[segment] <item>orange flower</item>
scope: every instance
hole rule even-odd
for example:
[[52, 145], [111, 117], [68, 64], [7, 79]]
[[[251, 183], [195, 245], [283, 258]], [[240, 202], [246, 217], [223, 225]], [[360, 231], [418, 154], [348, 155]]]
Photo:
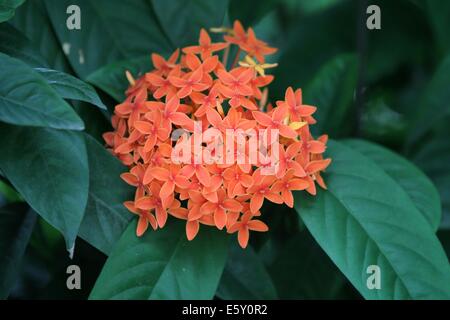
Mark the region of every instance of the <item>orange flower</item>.
[[167, 220], [167, 210], [176, 208], [180, 206], [180, 202], [173, 198], [173, 195], [165, 198], [161, 198], [159, 194], [161, 187], [158, 183], [152, 182], [150, 186], [150, 192], [149, 196], [143, 197], [135, 201], [135, 208], [143, 210], [150, 210], [154, 209], [156, 213], [156, 219], [160, 228], [164, 227]]
[[166, 60], [161, 56], [158, 54], [154, 53], [151, 55], [151, 59], [156, 72], [160, 75], [167, 75], [172, 69], [176, 67], [176, 61], [178, 60], [179, 54], [179, 49], [176, 49], [169, 58], [170, 59]]
[[[237, 20], [232, 29], [224, 37], [224, 42], [213, 43], [205, 30], [201, 29], [199, 45], [176, 50], [167, 60], [158, 54], [152, 54], [154, 69], [135, 80], [129, 71], [126, 76], [130, 83], [124, 102], [116, 106], [112, 121], [113, 131], [103, 134], [108, 149], [130, 169], [120, 177], [136, 189], [134, 200], [123, 203], [138, 218], [136, 236], [142, 236], [151, 226], [154, 230], [164, 227], [169, 216], [186, 221], [186, 236], [190, 241], [198, 234], [201, 225], [223, 229], [230, 233], [238, 233], [239, 244], [244, 248], [248, 245], [250, 231], [267, 232], [268, 226], [254, 218], [264, 213], [263, 206], [265, 200], [290, 207], [294, 205], [293, 192], [302, 190], [316, 195], [316, 183], [326, 190], [326, 184], [321, 174], [332, 162], [324, 157], [328, 137], [324, 135], [316, 139], [311, 135], [310, 126], [316, 122], [313, 117], [316, 107], [303, 104], [301, 90], [286, 89], [284, 101], [268, 102], [268, 86], [275, 78], [264, 73], [277, 65], [264, 63], [265, 55], [277, 51], [257, 38], [251, 28], [246, 31]], [[230, 71], [226, 62], [230, 53], [229, 46], [239, 46]], [[263, 135], [279, 129], [279, 142], [274, 148], [272, 138]], [[240, 62], [241, 50], [249, 54]], [[250, 142], [258, 145], [256, 149], [250, 146]]]
[[270, 201], [276, 203], [283, 203], [283, 201], [279, 194], [275, 193], [271, 189], [272, 184], [276, 181], [276, 177], [272, 176], [265, 176], [260, 174], [260, 172], [256, 172], [253, 176], [254, 184], [249, 188], [248, 188], [247, 192], [253, 194], [253, 196], [250, 201], [250, 209], [252, 213], [255, 213], [262, 207], [264, 199], [265, 198]]
[[121, 174], [121, 178], [127, 183], [132, 186], [136, 187], [136, 199], [141, 197], [144, 196], [145, 190], [144, 178], [145, 170], [143, 166], [141, 165], [137, 165], [131, 169], [129, 173], [128, 172]]
[[154, 178], [164, 183], [163, 184], [159, 193], [160, 197], [164, 199], [172, 195], [175, 189], [175, 185], [185, 189], [189, 187], [190, 183], [188, 182], [186, 178], [179, 173], [181, 169], [179, 165], [170, 165], [169, 168], [156, 167], [152, 169], [151, 173]]
[[249, 231], [252, 230], [252, 231], [265, 232], [269, 230], [266, 224], [259, 220], [252, 220], [252, 216], [249, 212], [241, 217], [241, 220], [232, 225], [228, 230], [228, 233], [233, 233], [238, 232], [238, 242], [242, 248], [246, 248], [248, 244], [249, 238]]
[[275, 182], [272, 187], [271, 191], [277, 193], [281, 192], [281, 196], [285, 204], [292, 208], [294, 203], [293, 196], [291, 190], [303, 190], [307, 189], [310, 185], [308, 181], [303, 179], [294, 177], [294, 170], [289, 170], [284, 177], [280, 180]]
[[271, 117], [263, 112], [253, 111], [252, 113], [257, 122], [264, 127], [268, 129], [274, 129], [279, 130], [280, 135], [291, 139], [296, 138], [298, 134], [294, 130], [284, 123], [287, 114], [287, 110], [283, 107], [278, 107], [273, 110]]
[[180, 99], [188, 96], [194, 91], [202, 91], [208, 88], [209, 85], [201, 82], [203, 78], [203, 68], [200, 66], [198, 69], [190, 73], [188, 73], [182, 78], [174, 76], [169, 77], [170, 83], [176, 87], [181, 88], [177, 93], [177, 95]]
[[234, 92], [240, 95], [245, 96], [250, 96], [253, 92], [252, 88], [248, 84], [254, 76], [254, 72], [252, 69], [238, 68], [233, 70], [229, 73], [223, 70], [218, 70], [218, 76], [222, 83]]
[[236, 165], [232, 167], [225, 170], [223, 174], [224, 179], [228, 181], [227, 192], [228, 190], [228, 196], [231, 198], [237, 195], [241, 195], [246, 194], [246, 188], [249, 188], [253, 183], [253, 178], [249, 175], [242, 171], [239, 166]]
[[219, 51], [227, 47], [228, 43], [213, 43], [212, 44], [211, 39], [206, 31], [207, 30], [201, 29], [200, 34], [199, 42], [199, 46], [193, 46], [187, 47], [183, 49], [183, 52], [187, 53], [196, 54], [200, 54], [202, 59], [204, 60], [209, 57], [210, 57], [213, 52]]
[[156, 219], [153, 214], [148, 211], [146, 211], [136, 208], [133, 202], [132, 201], [128, 201], [124, 203], [124, 205], [129, 211], [139, 216], [137, 227], [136, 235], [139, 237], [143, 235], [146, 231], [148, 228], [149, 223], [155, 231], [158, 228]]
[[236, 20], [233, 25], [233, 29], [232, 30], [231, 35], [226, 35], [224, 36], [224, 40], [232, 44], [234, 44], [240, 46], [246, 43], [247, 39], [247, 35], [245, 30], [240, 22]]
[[311, 116], [317, 109], [316, 107], [302, 104], [302, 92], [300, 88], [294, 92], [290, 86], [285, 93], [285, 101], [281, 101], [277, 103], [277, 105], [284, 106], [288, 107], [288, 111], [292, 121], [304, 121], [310, 124], [314, 124], [315, 122], [314, 118]]
[[242, 205], [235, 200], [227, 197], [224, 188], [217, 191], [218, 198], [217, 202], [209, 202], [211, 201], [206, 202], [201, 206], [200, 210], [207, 214], [212, 213], [214, 218], [214, 222], [218, 229], [222, 229], [226, 225], [227, 219], [227, 211], [240, 212], [242, 209]]
[[247, 38], [246, 42], [241, 44], [241, 48], [246, 51], [249, 55], [254, 56], [260, 63], [264, 63], [265, 59], [264, 56], [275, 53], [277, 50], [276, 48], [268, 47], [266, 43], [256, 38], [255, 34], [252, 28], [249, 28], [248, 31]]

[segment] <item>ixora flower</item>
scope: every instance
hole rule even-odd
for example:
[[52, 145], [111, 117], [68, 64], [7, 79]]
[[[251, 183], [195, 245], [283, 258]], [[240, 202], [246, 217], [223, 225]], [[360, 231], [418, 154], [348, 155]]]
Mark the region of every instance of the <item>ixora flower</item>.
[[[271, 104], [267, 102], [268, 91], [267, 86], [275, 79], [265, 71], [276, 66], [265, 62], [265, 56], [274, 53], [276, 49], [257, 39], [252, 29], [245, 30], [237, 20], [232, 29], [219, 28], [211, 31], [224, 33], [223, 42], [214, 43], [206, 30], [201, 30], [198, 44], [175, 51], [167, 60], [157, 54], [151, 54], [155, 69], [136, 79], [127, 71], [127, 77], [130, 83], [125, 101], [116, 106], [112, 122], [114, 131], [103, 134], [108, 149], [129, 168], [129, 172], [122, 174], [122, 179], [136, 188], [135, 198], [124, 205], [139, 218], [136, 234], [141, 237], [150, 225], [154, 230], [164, 227], [169, 216], [186, 221], [186, 233], [189, 240], [195, 238], [201, 226], [211, 226], [232, 233], [237, 233], [240, 246], [244, 248], [248, 245], [250, 231], [265, 232], [269, 227], [259, 219], [261, 206], [265, 200], [293, 207], [292, 191], [304, 190], [312, 195], [316, 195], [316, 183], [326, 190], [326, 185], [321, 175], [332, 160], [323, 158], [327, 140], [327, 135], [315, 139], [308, 128], [317, 121], [312, 117], [317, 107], [302, 104], [302, 89], [287, 88], [284, 100]], [[232, 51], [237, 53], [232, 62], [227, 60]]]

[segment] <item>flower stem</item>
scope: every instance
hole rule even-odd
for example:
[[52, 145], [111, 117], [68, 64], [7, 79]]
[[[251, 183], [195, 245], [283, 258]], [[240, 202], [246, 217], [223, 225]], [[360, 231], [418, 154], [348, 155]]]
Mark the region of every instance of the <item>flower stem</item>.
[[226, 48], [223, 56], [222, 62], [225, 68], [227, 67], [227, 64], [230, 50], [230, 46], [226, 46], [228, 47]]
[[236, 55], [232, 65], [231, 68], [232, 69], [236, 66], [239, 60], [241, 52], [241, 49], [239, 48]]

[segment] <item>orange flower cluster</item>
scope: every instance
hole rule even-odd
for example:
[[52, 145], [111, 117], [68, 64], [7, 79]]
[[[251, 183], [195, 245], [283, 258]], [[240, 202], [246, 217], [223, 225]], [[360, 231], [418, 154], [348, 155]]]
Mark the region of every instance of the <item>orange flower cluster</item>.
[[[252, 29], [245, 30], [237, 20], [232, 29], [221, 29], [211, 30], [225, 33], [223, 42], [214, 43], [206, 31], [201, 29], [199, 43], [176, 51], [166, 60], [158, 54], [152, 54], [154, 69], [136, 80], [127, 72], [130, 84], [125, 101], [116, 106], [112, 122], [114, 130], [103, 135], [111, 152], [130, 168], [129, 172], [123, 174], [122, 179], [136, 188], [135, 200], [125, 202], [125, 207], [138, 216], [137, 237], [145, 233], [149, 225], [155, 230], [164, 227], [169, 215], [185, 220], [187, 237], [190, 241], [196, 236], [201, 225], [215, 226], [220, 230], [224, 228], [230, 233], [238, 233], [239, 244], [244, 248], [248, 245], [249, 230], [263, 232], [268, 230], [267, 225], [258, 219], [264, 200], [293, 207], [293, 190], [305, 190], [314, 196], [317, 184], [325, 189], [325, 184], [320, 174], [332, 161], [322, 156], [326, 148], [327, 136], [321, 136], [316, 141], [310, 133], [309, 126], [316, 122], [312, 116], [317, 107], [302, 104], [302, 89], [287, 88], [284, 101], [277, 101], [274, 106], [267, 103], [267, 86], [275, 77], [265, 74], [266, 69], [277, 65], [265, 63], [265, 56], [277, 50], [256, 38]], [[260, 151], [255, 163], [234, 161], [230, 163], [200, 163], [196, 162], [180, 163], [173, 159], [174, 152], [181, 144], [190, 144], [192, 139], [184, 137], [177, 140], [170, 137], [177, 128], [190, 133], [195, 132], [196, 121], [201, 121], [202, 131], [213, 127], [223, 139], [229, 130], [261, 130], [265, 132], [276, 129], [280, 136], [277, 151], [276, 170], [271, 174], [264, 174], [263, 169], [275, 165], [268, 159], [273, 150], [264, 156]], [[250, 156], [248, 148], [236, 150], [237, 139], [228, 140], [222, 139], [222, 145], [228, 152], [241, 153], [247, 160]], [[236, 55], [234, 62], [227, 60], [233, 51]], [[207, 146], [212, 142], [205, 138], [200, 143]], [[195, 158], [198, 154], [192, 153], [189, 158]]]

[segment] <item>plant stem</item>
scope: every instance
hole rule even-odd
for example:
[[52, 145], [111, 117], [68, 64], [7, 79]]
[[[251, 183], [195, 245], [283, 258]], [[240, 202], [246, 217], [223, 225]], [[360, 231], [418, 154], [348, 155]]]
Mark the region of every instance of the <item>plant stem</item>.
[[239, 48], [236, 55], [232, 65], [231, 68], [232, 69], [236, 66], [239, 60], [241, 52], [241, 49]]

